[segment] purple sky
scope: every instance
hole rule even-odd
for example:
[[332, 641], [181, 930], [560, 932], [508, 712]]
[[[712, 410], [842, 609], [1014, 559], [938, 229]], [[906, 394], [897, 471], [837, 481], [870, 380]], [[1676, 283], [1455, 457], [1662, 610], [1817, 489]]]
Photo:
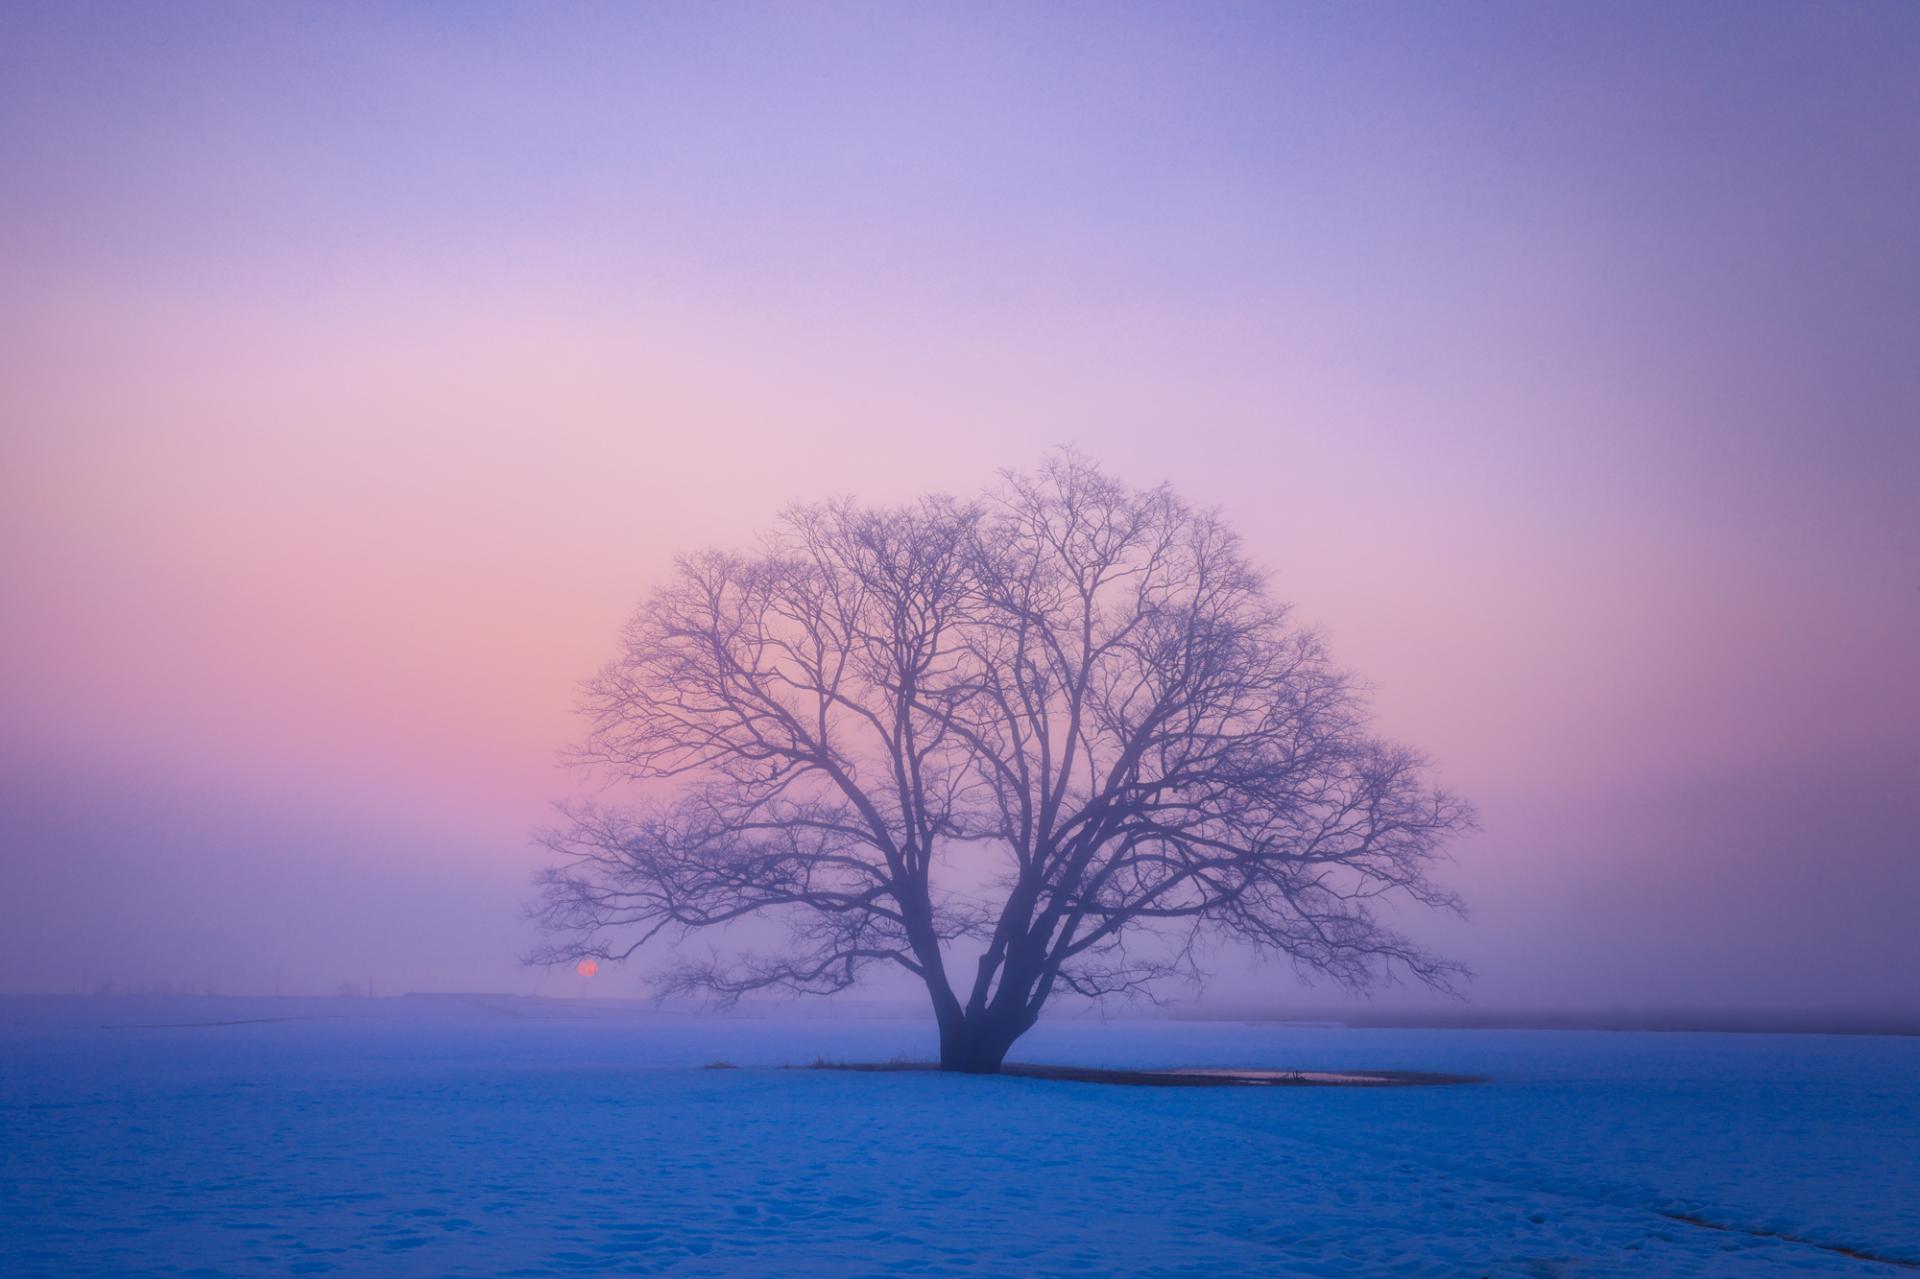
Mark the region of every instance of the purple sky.
[[[1479, 1007], [1920, 1006], [1920, 235], [1920, 7], [1750, 3], [1682, 6], [258, 6], [6, 4], [0, 14], [0, 991], [210, 980], [228, 991], [440, 988], [626, 992], [633, 971], [583, 979], [520, 970], [533, 828], [573, 783], [555, 769], [576, 682], [612, 654], [616, 626], [677, 551], [742, 541], [791, 499], [972, 489], [1069, 441], [1127, 477], [1226, 508], [1303, 615], [1375, 686], [1381, 726], [1428, 751], [1484, 817], [1450, 875], [1476, 913], [1420, 932], [1476, 967]], [[1307, 1003], [1288, 976], [1225, 960], [1221, 1000]]]

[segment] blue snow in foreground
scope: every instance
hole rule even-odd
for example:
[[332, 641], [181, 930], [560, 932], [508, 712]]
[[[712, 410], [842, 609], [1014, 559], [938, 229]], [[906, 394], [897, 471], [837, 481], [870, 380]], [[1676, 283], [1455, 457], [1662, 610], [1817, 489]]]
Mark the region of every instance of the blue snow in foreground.
[[1016, 1059], [1098, 1065], [1417, 1069], [1487, 1074], [1491, 1083], [1453, 1087], [1144, 1089], [1033, 1080], [782, 1070], [783, 1063], [927, 1056], [933, 1035], [926, 1021], [801, 1016], [697, 1017], [620, 1004], [436, 996], [393, 1000], [0, 998], [0, 1275], [581, 1275], [1674, 1276], [1907, 1275], [1914, 1270], [1835, 1249], [1920, 1263], [1920, 1039], [1519, 1031], [1393, 1031], [1142, 1019], [1050, 1021], [1016, 1047]]

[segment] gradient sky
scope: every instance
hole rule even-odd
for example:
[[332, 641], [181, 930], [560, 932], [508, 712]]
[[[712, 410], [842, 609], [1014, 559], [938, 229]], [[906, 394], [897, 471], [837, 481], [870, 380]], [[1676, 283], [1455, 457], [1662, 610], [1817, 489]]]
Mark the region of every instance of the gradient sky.
[[[1231, 514], [1286, 596], [1375, 687], [1381, 726], [1426, 750], [1483, 814], [1451, 874], [1475, 915], [1418, 931], [1476, 967], [1479, 1007], [1920, 1007], [1920, 235], [1920, 7], [1745, 2], [1722, 5], [379, 6], [6, 4], [0, 28], [0, 990], [212, 981], [225, 990], [458, 989], [630, 992], [634, 971], [583, 978], [519, 969], [536, 825], [574, 783], [555, 768], [577, 682], [613, 653], [616, 626], [679, 550], [743, 541], [791, 499], [972, 489], [1064, 442]], [[1221, 1000], [1308, 1003], [1287, 975], [1223, 963]]]

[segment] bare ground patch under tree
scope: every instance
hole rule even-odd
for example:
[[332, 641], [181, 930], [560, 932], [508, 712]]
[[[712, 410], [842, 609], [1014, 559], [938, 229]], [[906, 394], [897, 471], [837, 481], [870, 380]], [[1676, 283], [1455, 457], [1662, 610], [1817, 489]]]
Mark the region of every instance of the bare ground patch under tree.
[[[1453, 1085], [1486, 1082], [1483, 1076], [1397, 1070], [1335, 1071], [1205, 1068], [1117, 1069], [1005, 1062], [999, 1073], [1007, 1076], [1127, 1086], [1166, 1087], [1269, 1086], [1298, 1087], [1381, 1087]], [[939, 1063], [903, 1061], [865, 1063], [819, 1061], [811, 1069], [881, 1073], [939, 1071]]]

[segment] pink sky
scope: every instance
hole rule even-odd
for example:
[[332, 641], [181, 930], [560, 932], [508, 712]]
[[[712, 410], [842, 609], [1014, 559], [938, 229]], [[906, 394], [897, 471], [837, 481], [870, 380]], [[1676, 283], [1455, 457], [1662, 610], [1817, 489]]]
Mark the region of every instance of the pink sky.
[[[1064, 442], [1230, 514], [1298, 608], [1376, 688], [1381, 726], [1426, 750], [1484, 814], [1453, 875], [1476, 915], [1425, 931], [1477, 968], [1482, 1006], [1915, 1005], [1909, 905], [1920, 886], [1919, 256], [1907, 220], [1920, 199], [1920, 20], [1894, 6], [1620, 10], [862, 9], [90, 10], [18, 4], [0, 24], [0, 568], [0, 989], [71, 989], [84, 978], [303, 987], [582, 989], [517, 967], [534, 826], [573, 783], [555, 769], [576, 682], [611, 654], [616, 626], [678, 551], [743, 541], [789, 500], [970, 490]], [[1227, 967], [1222, 998], [1300, 1001], [1289, 977]], [[595, 992], [633, 989], [632, 972], [602, 972]]]

